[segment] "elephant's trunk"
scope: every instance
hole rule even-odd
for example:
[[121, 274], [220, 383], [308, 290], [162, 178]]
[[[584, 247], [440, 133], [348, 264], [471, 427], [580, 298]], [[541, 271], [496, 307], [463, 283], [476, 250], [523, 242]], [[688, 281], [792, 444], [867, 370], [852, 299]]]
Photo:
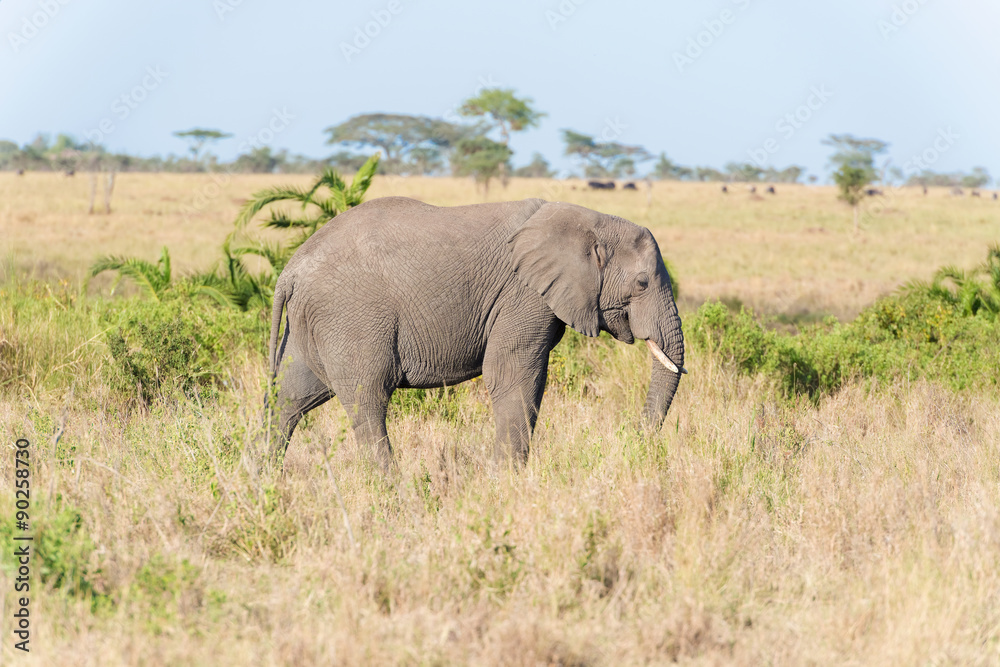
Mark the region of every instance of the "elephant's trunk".
[[659, 341], [651, 338], [646, 340], [651, 352], [651, 377], [645, 405], [642, 412], [643, 421], [649, 428], [656, 429], [661, 425], [676, 392], [681, 374], [687, 372], [684, 368], [684, 342], [680, 319], [675, 306], [671, 298], [671, 311], [663, 324], [659, 337]]

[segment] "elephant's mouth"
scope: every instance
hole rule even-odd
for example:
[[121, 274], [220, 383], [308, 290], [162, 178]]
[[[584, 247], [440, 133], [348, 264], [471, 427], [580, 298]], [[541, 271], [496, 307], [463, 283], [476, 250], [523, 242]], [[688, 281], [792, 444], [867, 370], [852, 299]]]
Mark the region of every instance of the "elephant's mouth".
[[629, 325], [629, 320], [627, 311], [622, 308], [611, 308], [600, 311], [600, 328], [610, 333], [618, 341], [631, 345], [634, 341], [634, 336]]

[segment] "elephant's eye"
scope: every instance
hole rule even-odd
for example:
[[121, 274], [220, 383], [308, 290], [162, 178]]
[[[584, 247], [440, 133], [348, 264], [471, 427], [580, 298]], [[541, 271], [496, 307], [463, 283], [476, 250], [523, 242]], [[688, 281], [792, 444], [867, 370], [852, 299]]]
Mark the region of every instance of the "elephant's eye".
[[641, 273], [636, 277], [635, 286], [635, 293], [637, 294], [642, 292], [648, 287], [649, 281], [648, 275], [645, 273]]

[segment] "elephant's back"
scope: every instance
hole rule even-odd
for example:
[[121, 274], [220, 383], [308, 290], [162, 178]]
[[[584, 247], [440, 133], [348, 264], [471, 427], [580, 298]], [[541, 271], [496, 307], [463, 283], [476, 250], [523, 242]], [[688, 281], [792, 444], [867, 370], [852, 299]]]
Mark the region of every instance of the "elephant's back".
[[431, 260], [462, 263], [502, 249], [513, 229], [537, 210], [544, 202], [540, 199], [450, 207], [439, 207], [405, 197], [386, 197], [375, 199], [353, 208], [332, 220], [302, 245], [287, 266], [287, 270], [315, 269], [317, 264], [346, 262], [351, 267], [363, 260], [375, 264], [384, 263], [393, 267]]

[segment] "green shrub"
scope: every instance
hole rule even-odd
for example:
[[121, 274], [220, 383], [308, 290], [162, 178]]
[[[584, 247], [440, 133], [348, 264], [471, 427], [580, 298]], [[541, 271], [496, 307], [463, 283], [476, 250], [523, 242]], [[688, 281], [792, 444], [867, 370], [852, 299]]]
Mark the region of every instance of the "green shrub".
[[108, 372], [108, 382], [115, 390], [148, 404], [160, 396], [169, 396], [177, 392], [205, 396], [226, 384], [233, 361], [248, 352], [263, 354], [269, 329], [259, 315], [219, 308], [207, 302], [179, 297], [154, 301], [133, 300], [114, 306], [106, 312], [104, 318], [109, 327], [106, 340], [112, 359]]
[[572, 394], [579, 394], [583, 389], [587, 376], [593, 373], [594, 369], [588, 358], [587, 352], [591, 342], [583, 335], [567, 327], [562, 339], [556, 347], [550, 352], [547, 379], [547, 391], [556, 388], [561, 391]]
[[763, 373], [777, 378], [787, 393], [803, 393], [814, 394], [821, 389], [819, 373], [803, 350], [788, 337], [768, 329], [755, 319], [752, 310], [741, 306], [739, 313], [731, 312], [722, 302], [711, 302], [703, 305], [685, 325], [687, 343], [695, 349], [700, 349], [719, 356], [726, 362], [732, 364], [748, 375]]
[[974, 315], [959, 302], [930, 289], [915, 291], [912, 287], [900, 293], [881, 299], [861, 313], [853, 322], [842, 324], [832, 320], [809, 327], [794, 336], [767, 329], [768, 322], [758, 320], [748, 308], [733, 312], [720, 302], [705, 303], [686, 323], [686, 339], [691, 348], [718, 356], [747, 375], [761, 373], [774, 379], [786, 394], [804, 394], [813, 397], [835, 391], [851, 378], [869, 378], [881, 383], [900, 378], [928, 377], [941, 381], [956, 389], [996, 384], [1000, 373], [1000, 324], [987, 309], [980, 309]]
[[[33, 581], [60, 591], [71, 597], [89, 600], [94, 611], [112, 602], [103, 583], [104, 576], [95, 558], [95, 547], [86, 530], [81, 512], [74, 508], [66, 505], [57, 497], [55, 504], [47, 506], [36, 501], [32, 511], [32, 534], [35, 539], [31, 544], [32, 552], [31, 565]], [[5, 544], [16, 544], [13, 540], [15, 529], [12, 512], [5, 512], [0, 523], [0, 536]], [[13, 556], [14, 548], [3, 550], [3, 561], [6, 568], [15, 569], [17, 564]]]

